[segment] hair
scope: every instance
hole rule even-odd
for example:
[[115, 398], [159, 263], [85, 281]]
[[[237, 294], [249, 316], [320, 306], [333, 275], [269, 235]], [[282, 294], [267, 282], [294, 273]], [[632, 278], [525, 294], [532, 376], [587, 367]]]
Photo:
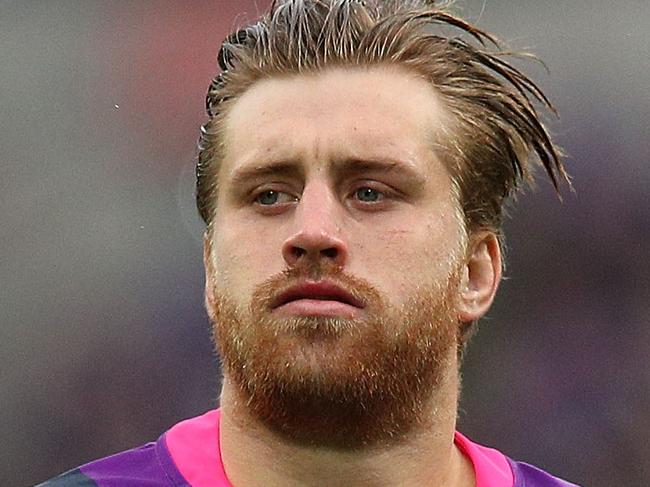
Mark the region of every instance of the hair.
[[570, 183], [561, 159], [561, 150], [555, 145], [540, 118], [536, 104], [555, 113], [553, 106], [534, 82], [505, 59], [514, 53], [504, 51], [495, 37], [449, 12], [447, 3], [441, 6], [430, 0], [275, 0], [258, 22], [233, 33], [223, 42], [218, 57], [221, 72], [210, 84], [205, 104], [210, 119], [200, 129], [196, 195], [199, 214], [209, 226], [216, 207], [217, 170], [225, 148], [223, 129], [228, 107], [256, 82], [270, 77], [314, 73], [334, 67], [400, 66], [429, 81], [451, 116], [451, 126], [446, 128], [446, 140], [437, 141], [439, 155], [448, 167], [457, 190], [468, 233], [483, 230], [493, 231], [500, 236], [505, 204], [526, 182], [531, 183], [535, 165], [542, 165], [558, 194], [562, 181]]

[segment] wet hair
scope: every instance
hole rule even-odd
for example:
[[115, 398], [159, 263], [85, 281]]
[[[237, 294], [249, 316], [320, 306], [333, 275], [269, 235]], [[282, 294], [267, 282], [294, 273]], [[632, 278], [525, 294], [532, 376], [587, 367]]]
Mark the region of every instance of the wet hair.
[[569, 182], [559, 151], [540, 118], [537, 107], [554, 112], [553, 106], [536, 84], [509, 61], [513, 53], [505, 52], [494, 36], [452, 14], [448, 5], [425, 0], [277, 0], [258, 21], [229, 35], [222, 44], [218, 57], [221, 73], [211, 82], [206, 99], [208, 121], [201, 128], [197, 169], [196, 199], [200, 216], [209, 226], [216, 207], [217, 170], [225, 149], [224, 122], [229, 106], [256, 82], [270, 77], [317, 72], [336, 67], [398, 66], [408, 70], [430, 83], [450, 115], [444, 138], [436, 141], [434, 149], [450, 171], [459, 199], [468, 233], [487, 229], [500, 236], [505, 204], [525, 183], [530, 182], [536, 165], [541, 165], [558, 193], [562, 182]]

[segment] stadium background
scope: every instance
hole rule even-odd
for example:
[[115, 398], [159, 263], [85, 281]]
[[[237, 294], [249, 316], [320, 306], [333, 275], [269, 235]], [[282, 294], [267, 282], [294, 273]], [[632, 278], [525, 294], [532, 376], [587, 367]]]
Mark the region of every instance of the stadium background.
[[[253, 1], [0, 1], [0, 436], [3, 442], [0, 469], [3, 486], [30, 485], [83, 462], [152, 440], [173, 423], [214, 406], [218, 391], [218, 377], [202, 301], [201, 226], [193, 206], [193, 168], [198, 127], [204, 120], [204, 92], [216, 69], [216, 51], [224, 36], [258, 11]], [[468, 436], [590, 487], [643, 486], [650, 480], [650, 338], [649, 227], [650, 149], [650, 3], [644, 0], [545, 0], [461, 0], [457, 10], [520, 49], [530, 48], [545, 60], [551, 73], [532, 63], [526, 67], [554, 100], [563, 118], [549, 123], [569, 154], [568, 165], [577, 189], [559, 204], [546, 181], [521, 198], [508, 229], [508, 274], [496, 303], [471, 346], [465, 367], [460, 426]]]

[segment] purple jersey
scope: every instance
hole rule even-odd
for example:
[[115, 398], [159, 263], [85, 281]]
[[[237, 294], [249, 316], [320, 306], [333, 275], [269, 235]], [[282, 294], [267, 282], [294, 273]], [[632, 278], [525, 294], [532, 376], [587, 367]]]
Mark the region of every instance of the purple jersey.
[[[213, 410], [201, 416], [178, 423], [165, 433], [155, 442], [92, 462], [63, 474], [40, 485], [39, 487], [197, 487], [232, 487], [223, 468], [219, 442], [220, 410]], [[530, 465], [512, 460], [496, 450], [473, 443], [461, 434], [456, 432], [455, 444], [472, 462], [476, 476], [476, 487], [577, 487]]]

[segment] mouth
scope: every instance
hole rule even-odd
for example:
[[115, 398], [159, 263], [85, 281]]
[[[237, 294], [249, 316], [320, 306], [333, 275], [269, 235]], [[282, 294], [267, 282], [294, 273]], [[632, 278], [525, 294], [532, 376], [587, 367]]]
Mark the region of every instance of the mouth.
[[272, 309], [280, 314], [310, 316], [333, 316], [354, 317], [365, 307], [364, 303], [347, 291], [331, 282], [323, 281], [305, 281], [289, 288], [278, 296], [271, 304]]

